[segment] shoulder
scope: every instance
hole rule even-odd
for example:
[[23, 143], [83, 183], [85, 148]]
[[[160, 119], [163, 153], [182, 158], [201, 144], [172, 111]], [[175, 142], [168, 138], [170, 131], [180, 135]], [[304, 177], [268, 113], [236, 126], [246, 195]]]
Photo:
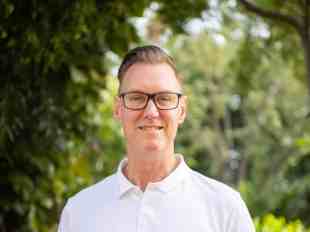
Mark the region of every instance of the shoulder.
[[211, 212], [220, 228], [222, 228], [222, 231], [255, 231], [250, 215], [246, 206], [239, 193], [231, 187], [225, 184], [211, 178], [205, 176], [195, 171], [191, 170], [189, 175], [191, 180], [188, 182], [192, 185], [191, 188], [196, 190], [194, 191], [195, 197], [198, 201], [202, 205], [210, 212]]
[[58, 231], [85, 231], [86, 222], [90, 220], [96, 212], [101, 216], [103, 211], [112, 202], [116, 202], [112, 200], [116, 198], [118, 189], [117, 186], [118, 186], [117, 175], [115, 174], [104, 179], [97, 183], [82, 190], [70, 198], [67, 202], [62, 212]]
[[109, 176], [95, 184], [88, 187], [82, 190], [71, 197], [69, 199], [67, 203], [67, 207], [70, 208], [88, 208], [93, 206], [98, 205], [99, 202], [109, 202], [113, 197], [114, 199], [118, 190], [117, 188], [118, 184], [117, 180], [117, 176], [118, 175], [114, 174], [110, 176]]
[[190, 169], [189, 173], [190, 173], [189, 177], [191, 181], [190, 182], [190, 183], [195, 186], [192, 186], [199, 191], [200, 195], [204, 198], [209, 202], [211, 201], [218, 206], [219, 204], [221, 205], [225, 205], [226, 207], [233, 208], [237, 207], [242, 201], [241, 197], [238, 191], [237, 191], [231, 187], [221, 182], [203, 175], [200, 173], [196, 171]]

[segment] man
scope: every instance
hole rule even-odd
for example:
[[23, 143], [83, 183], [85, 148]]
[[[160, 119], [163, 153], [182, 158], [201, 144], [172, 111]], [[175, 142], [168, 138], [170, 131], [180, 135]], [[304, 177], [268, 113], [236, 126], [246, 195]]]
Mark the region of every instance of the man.
[[119, 69], [118, 77], [120, 82], [119, 95], [116, 101], [114, 113], [115, 118], [121, 123], [126, 141], [126, 158], [120, 162], [117, 173], [86, 189], [69, 199], [63, 211], [58, 232], [143, 232], [162, 232], [166, 231], [185, 232], [254, 232], [254, 227], [247, 209], [239, 194], [227, 186], [191, 170], [184, 161], [183, 156], [174, 152], [174, 143], [178, 127], [182, 124], [186, 116], [186, 97], [182, 93], [182, 83], [176, 71], [174, 61], [161, 48], [154, 46], [145, 46], [134, 49], [127, 54]]

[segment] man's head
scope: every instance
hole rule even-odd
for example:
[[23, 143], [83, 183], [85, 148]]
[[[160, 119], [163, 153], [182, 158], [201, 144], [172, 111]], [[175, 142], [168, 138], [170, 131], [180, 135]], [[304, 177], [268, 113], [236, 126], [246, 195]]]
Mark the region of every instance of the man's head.
[[119, 87], [119, 91], [120, 91], [124, 76], [128, 69], [133, 65], [138, 63], [143, 64], [166, 64], [170, 66], [174, 72], [177, 79], [182, 86], [182, 81], [180, 76], [178, 74], [176, 68], [175, 62], [173, 58], [167, 54], [164, 50], [159, 47], [153, 45], [149, 45], [147, 46], [137, 47], [128, 52], [124, 58], [119, 68], [118, 73]]
[[141, 158], [161, 158], [150, 154], [156, 154], [174, 153], [174, 142], [178, 126], [183, 123], [186, 115], [186, 98], [182, 93], [181, 83], [177, 76], [175, 66], [173, 60], [164, 51], [157, 47], [152, 46], [137, 48], [129, 52], [125, 58], [120, 68], [118, 77], [120, 81], [119, 96], [116, 101], [114, 113], [115, 117], [121, 122], [127, 142], [127, 152], [138, 154], [148, 153], [148, 157], [145, 156]]

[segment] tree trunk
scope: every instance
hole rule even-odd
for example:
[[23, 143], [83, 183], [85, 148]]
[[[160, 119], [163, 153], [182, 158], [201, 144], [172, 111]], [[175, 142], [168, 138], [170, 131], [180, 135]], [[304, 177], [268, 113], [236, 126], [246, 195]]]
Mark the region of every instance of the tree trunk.
[[[301, 37], [302, 46], [304, 50], [304, 56], [306, 72], [306, 78], [308, 89], [309, 94], [308, 101], [308, 106], [310, 106], [310, 19], [309, 10], [310, 0], [306, 0], [305, 3], [304, 13], [303, 22], [303, 26], [299, 32], [299, 33]], [[310, 115], [310, 111], [308, 114], [308, 118]]]
[[[309, 94], [310, 97], [310, 40], [309, 33], [306, 33], [306, 35], [303, 35], [302, 38], [302, 43], [304, 50], [304, 55], [306, 70], [306, 78]], [[309, 100], [309, 105], [310, 103], [310, 98]]]

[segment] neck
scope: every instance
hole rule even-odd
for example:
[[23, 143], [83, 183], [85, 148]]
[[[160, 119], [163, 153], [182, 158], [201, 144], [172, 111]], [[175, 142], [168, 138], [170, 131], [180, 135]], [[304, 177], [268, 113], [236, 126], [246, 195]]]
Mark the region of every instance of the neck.
[[160, 181], [166, 177], [177, 167], [179, 162], [176, 158], [174, 154], [171, 154], [162, 159], [134, 159], [138, 156], [131, 156], [128, 153], [128, 162], [123, 171], [125, 176], [134, 184], [140, 187], [141, 190], [144, 191], [148, 183], [152, 182], [156, 182]]

